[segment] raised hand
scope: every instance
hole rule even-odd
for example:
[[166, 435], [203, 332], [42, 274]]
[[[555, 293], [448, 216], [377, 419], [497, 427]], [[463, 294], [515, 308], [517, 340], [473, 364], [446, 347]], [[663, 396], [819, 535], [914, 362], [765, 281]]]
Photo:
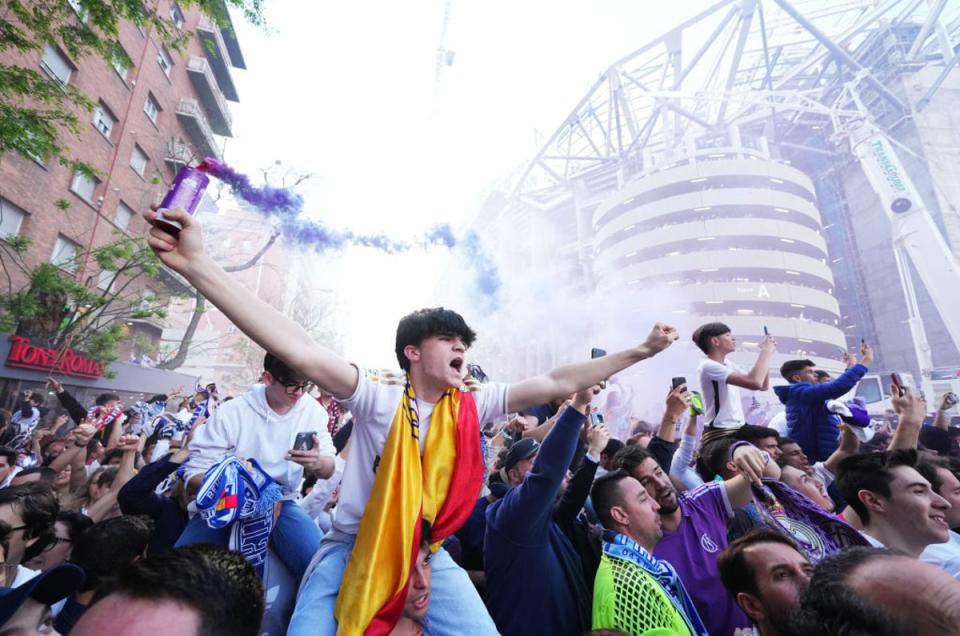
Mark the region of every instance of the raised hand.
[[643, 346], [649, 351], [650, 355], [654, 355], [669, 347], [672, 343], [678, 339], [679, 335], [675, 327], [662, 323], [656, 322], [644, 342]]
[[611, 436], [606, 425], [603, 424], [595, 426], [588, 426], [586, 432], [588, 450], [588, 454], [598, 458], [607, 445]]
[[874, 359], [874, 353], [872, 347], [864, 341], [862, 341], [860, 350], [861, 356], [861, 363], [864, 366], [869, 367], [872, 363]]
[[[181, 209], [164, 210], [164, 218], [178, 222], [184, 227], [176, 236], [155, 226], [151, 227], [147, 242], [163, 263], [172, 269], [182, 274], [186, 274], [191, 263], [202, 256], [203, 250], [201, 230], [199, 222], [193, 217]], [[156, 218], [156, 212], [152, 209], [144, 213], [144, 218], [151, 224]]]
[[671, 389], [666, 398], [666, 412], [668, 416], [675, 421], [688, 411], [690, 403], [690, 394], [687, 390], [686, 384], [683, 384]]
[[762, 339], [758, 347], [760, 351], [764, 351], [772, 353], [776, 351], [776, 342], [775, 338], [771, 335], [767, 333]]

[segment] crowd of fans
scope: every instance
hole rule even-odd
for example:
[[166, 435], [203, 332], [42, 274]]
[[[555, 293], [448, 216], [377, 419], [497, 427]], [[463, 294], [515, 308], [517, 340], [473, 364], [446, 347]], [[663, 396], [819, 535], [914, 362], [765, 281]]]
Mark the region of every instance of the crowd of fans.
[[726, 358], [738, 348], [731, 330], [720, 322], [702, 325], [691, 337], [702, 352], [694, 393], [683, 378], [663, 378], [663, 418], [652, 431], [639, 424], [616, 440], [594, 404], [612, 376], [665, 350], [680, 334], [659, 322], [636, 347], [563, 367], [509, 385], [491, 381], [466, 356], [476, 335], [457, 313], [441, 308], [416, 311], [399, 321], [395, 351], [401, 371], [362, 370], [310, 340], [300, 327], [262, 304], [204, 258], [195, 221], [186, 217], [179, 238], [154, 230], [153, 249], [269, 352], [257, 383], [234, 399], [205, 384], [186, 396], [175, 390], [128, 405], [107, 392], [86, 408], [52, 377], [47, 386], [58, 402], [46, 404], [45, 391], [27, 392], [0, 430], [0, 634], [315, 634], [694, 635], [960, 634], [960, 460], [945, 415], [953, 397], [944, 395], [930, 427], [923, 395], [898, 385], [891, 388], [895, 427], [877, 426], [849, 394], [874, 360], [870, 345], [844, 357], [845, 373], [825, 378], [810, 360], [787, 360], [773, 389], [784, 407], [766, 426], [746, 423], [743, 405], [750, 392], [770, 389], [775, 338], [764, 337], [752, 369], [741, 369]]

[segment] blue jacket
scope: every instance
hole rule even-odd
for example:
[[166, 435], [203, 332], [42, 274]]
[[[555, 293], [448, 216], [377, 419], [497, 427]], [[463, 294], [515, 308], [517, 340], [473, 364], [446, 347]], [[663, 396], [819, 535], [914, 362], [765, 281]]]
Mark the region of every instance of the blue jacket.
[[486, 511], [487, 524], [484, 545], [484, 563], [487, 581], [487, 607], [500, 632], [505, 636], [528, 636], [532, 634], [548, 634], [552, 636], [578, 636], [590, 629], [589, 594], [581, 560], [572, 543], [554, 519], [554, 507], [561, 484], [574, 453], [585, 417], [573, 408], [567, 408], [543, 442], [531, 470], [521, 485], [510, 489], [503, 498], [491, 504]]
[[840, 397], [850, 391], [868, 370], [862, 364], [856, 364], [830, 383], [822, 384], [797, 383], [773, 387], [780, 401], [786, 406], [786, 415], [788, 436], [796, 440], [811, 462], [825, 461], [839, 446], [835, 416], [827, 410], [825, 402]]

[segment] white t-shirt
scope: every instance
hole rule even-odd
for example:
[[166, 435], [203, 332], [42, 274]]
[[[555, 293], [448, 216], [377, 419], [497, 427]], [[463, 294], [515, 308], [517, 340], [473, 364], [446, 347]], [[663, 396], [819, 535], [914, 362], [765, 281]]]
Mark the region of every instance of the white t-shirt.
[[[388, 372], [360, 369], [358, 387], [351, 397], [343, 401], [343, 405], [352, 412], [354, 425], [351, 435], [350, 448], [341, 484], [341, 489], [333, 521], [333, 530], [349, 535], [356, 535], [367, 502], [370, 496], [379, 459], [383, 451], [388, 433], [405, 388], [405, 375], [400, 372]], [[475, 400], [481, 426], [506, 414], [508, 385], [496, 383], [483, 384], [480, 391], [471, 394]], [[433, 404], [418, 400], [421, 455], [428, 434]]]
[[925, 562], [932, 564], [944, 570], [956, 579], [960, 580], [960, 534], [951, 530], [949, 533], [949, 538], [947, 542], [938, 544], [932, 544], [926, 547], [920, 555], [920, 559]]
[[[722, 364], [707, 358], [702, 360], [698, 368], [698, 374], [705, 409], [704, 422], [717, 428], [740, 428], [745, 422], [739, 387], [727, 384], [727, 378], [734, 372], [744, 373], [742, 369], [730, 360]], [[717, 393], [719, 397], [719, 414], [717, 410]]]

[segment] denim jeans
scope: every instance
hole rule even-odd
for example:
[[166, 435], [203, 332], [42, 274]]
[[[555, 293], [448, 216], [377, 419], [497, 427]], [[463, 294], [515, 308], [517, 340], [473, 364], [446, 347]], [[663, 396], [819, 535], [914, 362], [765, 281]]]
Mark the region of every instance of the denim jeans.
[[[295, 501], [283, 501], [280, 514], [271, 533], [270, 546], [289, 571], [296, 581], [301, 580], [319, 546], [321, 537], [318, 527]], [[200, 515], [195, 515], [189, 522], [176, 543], [176, 547], [194, 544], [212, 544], [229, 546], [230, 528], [210, 529]]]
[[[425, 636], [477, 636], [498, 635], [496, 628], [476, 590], [465, 571], [456, 564], [442, 547], [432, 558], [432, 586], [428, 611], [422, 625]], [[341, 581], [353, 548], [354, 537], [339, 537], [335, 540], [328, 533], [302, 584], [286, 636], [335, 636], [337, 629], [334, 612]]]

